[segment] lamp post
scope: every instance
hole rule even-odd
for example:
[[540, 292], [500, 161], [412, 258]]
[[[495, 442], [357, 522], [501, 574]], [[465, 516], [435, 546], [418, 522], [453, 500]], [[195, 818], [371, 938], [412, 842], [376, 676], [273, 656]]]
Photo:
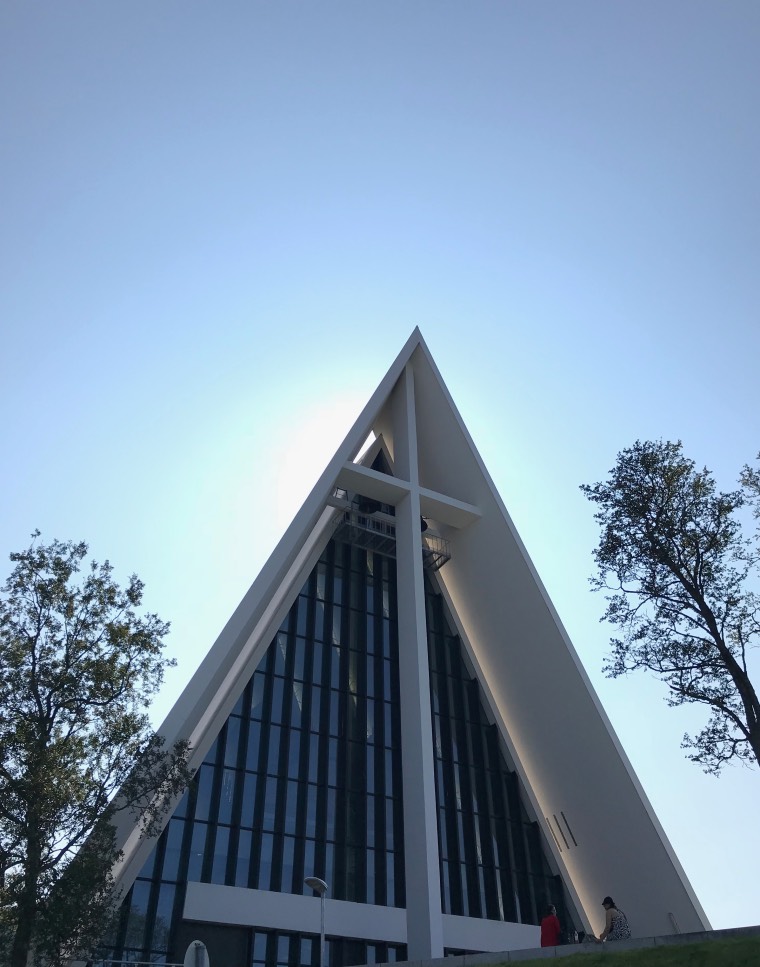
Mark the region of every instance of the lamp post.
[[319, 877], [311, 876], [304, 880], [305, 885], [309, 887], [320, 895], [321, 917], [320, 940], [320, 950], [319, 967], [324, 967], [325, 951], [325, 895], [328, 889], [327, 883]]

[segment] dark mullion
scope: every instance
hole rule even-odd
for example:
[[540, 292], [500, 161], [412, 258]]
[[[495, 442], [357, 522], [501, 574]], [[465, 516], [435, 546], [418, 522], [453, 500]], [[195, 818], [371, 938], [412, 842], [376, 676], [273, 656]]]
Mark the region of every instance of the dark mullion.
[[[186, 881], [178, 881], [175, 886], [175, 890], [168, 934], [168, 961], [176, 960], [176, 935], [183, 912], [186, 892]], [[180, 861], [180, 868], [183, 862], [182, 857]], [[191, 824], [186, 823], [187, 827]]]
[[398, 623], [394, 621], [391, 626], [391, 637], [392, 649], [395, 659], [392, 664], [392, 690], [395, 697], [391, 704], [391, 713], [393, 733], [397, 743], [391, 752], [393, 766], [394, 804], [395, 907], [406, 907], [405, 848], [405, 836], [403, 806], [403, 779], [401, 749], [401, 737], [398, 648]]
[[[340, 850], [336, 850], [336, 863], [340, 855], [340, 878], [342, 882], [342, 894], [345, 899], [360, 902], [366, 898], [366, 863], [357, 858], [366, 855], [366, 821], [359, 813], [358, 803], [361, 795], [366, 803], [365, 761], [366, 728], [361, 747], [357, 744], [362, 731], [359, 726], [363, 706], [358, 689], [364, 664], [358, 660], [363, 651], [366, 655], [366, 582], [367, 564], [366, 551], [353, 548], [349, 585], [349, 608], [347, 612], [347, 635], [341, 659], [341, 744], [338, 762], [338, 782], [336, 827], [345, 831]], [[351, 664], [355, 665], [357, 692], [351, 691]], [[363, 717], [366, 723], [366, 705]]]
[[[384, 622], [381, 599], [381, 605], [376, 615], [375, 628], [375, 650], [372, 659], [374, 682], [374, 764], [375, 854], [375, 882], [376, 904], [387, 905], [388, 890], [387, 877], [387, 857], [388, 849], [385, 799], [386, 795], [385, 754], [385, 715], [384, 660], [385, 648], [383, 638]], [[387, 575], [387, 561], [383, 560], [383, 576]]]
[[[514, 899], [511, 893], [506, 895], [502, 884], [504, 873], [502, 860], [507, 864], [507, 870], [511, 864], [508, 844], [500, 845], [500, 840], [505, 834], [507, 825], [504, 805], [501, 801], [500, 777], [496, 767], [498, 767], [498, 735], [496, 726], [484, 723], [481, 733], [483, 741], [484, 761], [483, 777], [486, 797], [487, 823], [487, 834], [490, 854], [493, 865], [493, 879], [494, 897], [501, 887], [503, 918], [507, 920], [514, 920]], [[497, 826], [497, 816], [502, 815], [502, 821]], [[502, 849], [506, 850], [505, 856], [501, 855]]]
[[356, 902], [367, 902], [367, 840], [366, 723], [367, 708], [366, 704], [367, 622], [367, 601], [368, 587], [372, 589], [376, 580], [373, 555], [372, 576], [369, 572], [367, 551], [359, 583], [360, 618], [358, 622], [358, 640], [350, 642], [353, 648], [349, 655], [349, 662], [355, 661], [356, 689], [349, 697], [349, 712], [353, 712], [350, 720], [354, 726], [348, 730], [350, 740], [348, 745], [347, 768], [349, 791], [349, 814], [350, 820], [347, 839], [356, 861], [351, 864], [354, 871], [353, 880], [348, 898]]
[[252, 682], [251, 678], [243, 691], [243, 705], [244, 713], [240, 718], [237, 757], [235, 767], [236, 771], [227, 862], [225, 874], [225, 884], [235, 884], [242, 807], [245, 769], [248, 741], [248, 724], [251, 718], [244, 710], [250, 710]]
[[258, 669], [264, 673], [264, 684], [262, 700], [257, 768], [256, 797], [253, 818], [253, 827], [252, 846], [249, 874], [249, 884], [255, 888], [259, 881], [263, 832], [263, 821], [267, 780], [266, 767], [270, 733], [274, 676], [274, 647], [270, 644], [265, 659], [261, 664], [265, 667]]
[[[175, 888], [172, 910], [170, 917], [167, 945], [170, 958], [173, 949], [176, 930], [184, 903], [189, 849], [193, 823], [186, 818], [177, 820], [183, 824], [183, 831], [180, 846], [180, 855], [175, 879], [170, 880], [164, 879], [163, 869], [170, 826], [173, 816], [162, 833], [156, 844], [156, 854], [153, 874], [151, 878], [151, 903], [157, 903], [159, 891], [162, 883], [173, 884]], [[151, 928], [151, 948], [155, 926], [155, 922]]]
[[122, 958], [126, 941], [126, 935], [131, 907], [131, 903], [134, 884], [128, 891], [124, 900], [119, 915], [119, 923], [115, 933], [115, 938], [112, 953], [115, 958]]
[[[347, 831], [347, 746], [349, 711], [349, 684], [351, 605], [354, 595], [354, 584], [356, 577], [351, 567], [353, 560], [349, 560], [349, 567], [344, 570], [341, 622], [341, 643], [338, 674], [339, 734], [337, 741], [336, 772], [336, 803], [335, 830]], [[336, 840], [334, 848], [334, 857], [332, 895], [337, 899], [350, 899], [347, 895], [347, 846], [345, 839], [339, 850]]]
[[[460, 856], [457, 817], [456, 784], [454, 770], [452, 724], [451, 697], [449, 692], [448, 657], [446, 653], [446, 638], [442, 632], [435, 635], [441, 661], [438, 662], [438, 695], [440, 711], [440, 722], [444, 792], [444, 807], [448, 848], [449, 890], [449, 913], [462, 916], [464, 910], [459, 865], [464, 858]], [[436, 606], [440, 607], [440, 597], [436, 598]]]
[[[296, 817], [297, 828], [305, 832], [297, 838], [294, 860], [294, 884], [299, 885], [306, 876], [314, 875], [314, 870], [305, 870], [306, 832], [306, 820], [309, 785], [309, 761], [311, 745], [311, 732], [310, 728], [313, 693], [313, 676], [305, 673], [303, 685], [301, 721], [302, 725], [298, 772], [298, 796]], [[304, 658], [305, 667], [313, 668], [314, 648], [313, 632], [314, 628], [313, 619], [316, 608], [312, 612], [312, 620], [309, 625], [310, 637], [307, 641]], [[313, 573], [312, 592], [316, 596], [316, 573]]]
[[227, 723], [226, 720], [220, 731], [216, 744], [216, 755], [213, 770], [213, 780], [209, 806], [207, 833], [201, 877], [201, 882], [211, 882], [214, 851], [218, 825], [218, 820], [221, 791], [224, 768], [224, 752], [226, 744]]
[[495, 865], [490, 825], [489, 775], [486, 765], [487, 760], [486, 737], [487, 723], [483, 720], [479, 700], [479, 688], [476, 680], [472, 680], [467, 687], [471, 713], [474, 718], [471, 722], [470, 734], [472, 759], [478, 811], [475, 821], [480, 835], [481, 849], [481, 859], [485, 884], [486, 910], [482, 910], [482, 916], [492, 919], [499, 919]]
[[526, 848], [527, 872], [527, 878], [529, 894], [532, 908], [531, 912], [532, 922], [538, 924], [540, 920], [539, 911], [539, 903], [536, 896], [535, 887], [536, 874], [533, 871], [533, 866], [530, 845], [528, 840], [529, 830], [535, 835], [538, 834], [538, 823], [529, 824], [522, 822], [521, 827]]
[[[377, 818], [378, 782], [378, 744], [377, 722], [378, 706], [383, 704], [377, 697], [376, 678], [376, 658], [378, 651], [382, 652], [383, 580], [387, 572], [384, 558], [376, 554], [373, 563], [373, 582], [372, 586], [373, 602], [371, 621], [372, 630], [372, 652], [365, 650], [362, 660], [363, 685], [362, 689], [365, 724], [365, 765], [364, 810], [368, 821], [372, 810], [374, 836], [371, 846], [374, 858], [372, 890], [372, 899], [374, 903], [379, 903], [379, 856], [385, 864], [385, 846], [381, 841]], [[372, 704], [372, 735], [368, 738], [366, 731], [370, 700]], [[371, 767], [366, 765], [370, 747], [372, 751]], [[371, 696], [367, 685], [370, 675], [372, 680]], [[365, 833], [365, 840], [368, 851], [370, 847], [368, 838]]]
[[141, 955], [144, 959], [148, 959], [153, 946], [156, 915], [160, 889], [162, 884], [161, 876], [156, 871], [162, 871], [168, 835], [168, 824], [157, 841], [153, 875], [151, 876], [149, 898], [146, 913], [146, 918], [143, 939], [144, 946]]
[[[390, 695], [383, 698], [390, 703], [392, 733], [391, 737], [390, 754], [392, 763], [394, 836], [393, 843], [395, 882], [394, 886], [395, 906], [405, 906], [405, 867], [404, 844], [403, 787], [400, 708], [400, 690], [398, 614], [396, 604], [396, 573], [389, 585], [393, 589], [389, 599], [390, 669]], [[395, 562], [388, 561], [389, 577], [391, 569], [395, 570]], [[387, 737], [383, 735], [384, 744]]]
[[296, 837], [294, 856], [293, 879], [295, 891], [307, 875], [314, 875], [314, 870], [305, 870], [306, 837], [306, 815], [308, 799], [308, 773], [310, 746], [310, 730], [312, 699], [313, 675], [308, 673], [307, 669], [313, 669], [314, 645], [316, 634], [317, 589], [317, 575], [319, 564], [311, 572], [308, 582], [308, 598], [307, 621], [304, 649], [304, 672], [302, 684], [302, 697], [299, 759], [297, 772], [298, 792], [296, 811], [296, 828], [305, 832]]
[[266, 956], [266, 967], [275, 967], [278, 959], [277, 955], [277, 951], [279, 936], [279, 932], [273, 931], [267, 935]]
[[[439, 877], [442, 912], [448, 913], [449, 899], [446, 892], [443, 863], [448, 863], [448, 845], [444, 852], [443, 839], [446, 817], [442, 769], [438, 767], [441, 760], [438, 754], [435, 736], [436, 716], [431, 701], [431, 721], [433, 753], [434, 782], [436, 806], [436, 825], [438, 840]], [[431, 697], [437, 687], [437, 682], [431, 661], [430, 665], [430, 683]], [[432, 644], [432, 636], [428, 635], [429, 655], [435, 653]], [[440, 708], [438, 715], [440, 724]]]
[[[290, 732], [290, 712], [292, 697], [292, 675], [297, 625], [297, 616], [301, 601], [297, 597], [288, 615], [287, 628], [287, 647], [284, 664], [282, 705], [280, 723], [280, 738], [277, 756], [277, 781], [275, 805], [275, 818], [272, 857], [272, 873], [269, 888], [274, 891], [282, 891], [283, 862], [284, 856], [286, 803], [288, 788], [288, 763]], [[284, 885], [284, 892], [291, 892], [293, 883]]]
[[[477, 868], [476, 834], [475, 827], [476, 820], [473, 808], [473, 792], [471, 782], [472, 759], [470, 741], [470, 731], [465, 716], [467, 709], [467, 683], [463, 676], [463, 666], [460, 658], [456, 665], [457, 674], [452, 677], [452, 691], [455, 701], [456, 712], [455, 727], [458, 739], [460, 787], [462, 795], [462, 814], [465, 855], [464, 859], [467, 883], [469, 916], [477, 918], [481, 917], [481, 901]], [[455, 638], [456, 644], [459, 651], [459, 639]]]
[[489, 727], [482, 710], [480, 703], [478, 683], [474, 680], [468, 685], [473, 719], [471, 723], [473, 758], [474, 765], [473, 772], [478, 808], [478, 812], [475, 820], [479, 831], [481, 846], [481, 861], [484, 886], [486, 908], [482, 915], [490, 919], [502, 919], [498, 898], [497, 865], [491, 833], [491, 808], [490, 785], [491, 775], [488, 768], [488, 756], [487, 739]]
[[172, 952], [174, 948], [176, 933], [182, 914], [187, 887], [187, 878], [192, 837], [194, 826], [193, 818], [197, 796], [197, 785], [194, 781], [188, 785], [188, 799], [184, 822], [184, 827], [177, 873], [176, 888], [169, 937], [170, 959], [174, 959]]
[[333, 589], [338, 555], [335, 543], [331, 541], [329, 545], [328, 560], [326, 569], [325, 596], [324, 638], [322, 652], [320, 721], [319, 725], [317, 806], [314, 869], [320, 871], [317, 875], [325, 876], [327, 867], [326, 858], [326, 844], [327, 823], [329, 744], [331, 740], [329, 733], [330, 704], [331, 698], [330, 692], [334, 610], [334, 596]]
[[[314, 870], [306, 870], [306, 816], [309, 798], [309, 757], [311, 753], [311, 711], [313, 698], [314, 678], [313, 672], [317, 614], [317, 576], [324, 554], [309, 576], [309, 607], [306, 620], [306, 642], [304, 646], [304, 672], [301, 696], [301, 744], [298, 761], [298, 799], [296, 805], [296, 830], [301, 831], [296, 841], [296, 847], [293, 859], [293, 881], [296, 886], [302, 883], [305, 877], [314, 875]], [[325, 566], [325, 596], [327, 596], [327, 570]], [[322, 626], [322, 634], [324, 637], [324, 620]], [[326, 602], [322, 601], [323, 609]], [[312, 668], [312, 674], [307, 670]], [[324, 641], [322, 647], [324, 653]]]
[[[518, 863], [513, 835], [513, 821], [510, 799], [509, 781], [514, 777], [502, 766], [496, 776], [497, 786], [502, 805], [503, 825], [503, 835], [501, 841], [506, 849], [506, 855], [500, 858], [500, 865], [502, 872], [503, 893], [505, 885], [509, 888], [510, 906], [514, 912], [515, 918], [523, 923], [522, 908], [518, 905], [519, 891], [517, 876], [517, 867]], [[506, 875], [509, 882], [503, 882]], [[495, 736], [495, 741], [498, 746], [498, 741]]]
[[516, 774], [512, 773], [511, 778], [514, 794], [518, 801], [517, 818], [517, 834], [519, 838], [524, 859], [523, 870], [528, 891], [528, 899], [530, 908], [527, 915], [523, 912], [523, 922], [536, 922], [536, 906], [534, 893], [532, 885], [532, 867], [530, 855], [530, 848], [527, 837], [527, 823], [522, 804], [519, 798], [519, 787]]

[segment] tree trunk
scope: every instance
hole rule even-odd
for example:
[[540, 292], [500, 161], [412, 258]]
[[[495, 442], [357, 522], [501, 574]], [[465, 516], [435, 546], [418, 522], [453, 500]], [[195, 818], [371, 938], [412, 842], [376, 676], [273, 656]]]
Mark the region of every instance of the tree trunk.
[[33, 947], [34, 931], [37, 912], [37, 892], [41, 867], [41, 839], [38, 828], [34, 828], [28, 839], [27, 863], [22, 891], [18, 903], [17, 910], [18, 920], [11, 948], [10, 967], [27, 967], [30, 953]]
[[750, 732], [750, 742], [756, 758], [758, 766], [760, 766], [760, 725], [756, 725]]

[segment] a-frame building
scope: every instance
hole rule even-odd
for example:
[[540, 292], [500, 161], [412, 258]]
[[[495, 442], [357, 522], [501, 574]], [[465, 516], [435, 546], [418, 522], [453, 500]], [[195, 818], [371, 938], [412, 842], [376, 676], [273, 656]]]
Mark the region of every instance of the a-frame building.
[[[163, 725], [160, 735], [190, 739], [196, 779], [172, 810], [158, 839], [145, 840], [135, 824], [118, 829], [124, 856], [115, 876], [125, 894], [120, 925], [104, 956], [128, 961], [179, 962], [192, 939], [205, 941], [214, 967], [316, 967], [319, 961], [320, 903], [303, 881], [314, 874], [328, 883], [325, 913], [330, 967], [538, 946], [538, 923], [548, 903], [555, 903], [566, 931], [600, 929], [602, 896], [611, 892], [628, 914], [635, 936], [702, 930], [709, 924], [603, 710], [418, 330], [414, 331]], [[577, 767], [582, 760], [599, 766], [590, 776]]]

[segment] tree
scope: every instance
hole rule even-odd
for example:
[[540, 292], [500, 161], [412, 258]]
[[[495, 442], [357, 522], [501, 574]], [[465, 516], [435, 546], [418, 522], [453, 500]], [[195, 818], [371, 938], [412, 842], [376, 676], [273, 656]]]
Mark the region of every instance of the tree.
[[760, 475], [746, 465], [741, 478], [742, 490], [720, 493], [708, 469], [699, 470], [683, 453], [681, 442], [638, 442], [620, 453], [607, 481], [580, 487], [598, 508], [595, 517], [603, 529], [594, 556], [599, 572], [590, 580], [594, 589], [608, 591], [605, 619], [622, 630], [622, 637], [611, 639], [612, 650], [602, 670], [612, 679], [637, 669], [650, 670], [662, 678], [669, 688], [668, 704], [674, 706], [695, 703], [709, 708], [708, 721], [696, 736], [684, 735], [682, 746], [704, 771], [715, 775], [731, 760], [760, 763], [760, 700], [750, 677], [748, 658], [760, 639], [760, 602], [750, 583], [757, 576], [758, 554], [754, 542], [743, 535], [738, 509], [753, 502], [759, 515]]
[[84, 543], [62, 542], [40, 543], [36, 531], [29, 549], [9, 555], [15, 566], [0, 592], [0, 914], [10, 967], [25, 967], [32, 956], [35, 963], [56, 963], [86, 952], [98, 939], [115, 904], [110, 871], [117, 857], [112, 820], [119, 810], [130, 809], [143, 816], [146, 829], [157, 822], [164, 805], [187, 783], [186, 743], [169, 748], [151, 730], [145, 710], [172, 662], [162, 657], [163, 641], [170, 627], [154, 613], [138, 615], [144, 584], [133, 574], [123, 589], [114, 582], [111, 564], [93, 562], [78, 576], [89, 547]]

